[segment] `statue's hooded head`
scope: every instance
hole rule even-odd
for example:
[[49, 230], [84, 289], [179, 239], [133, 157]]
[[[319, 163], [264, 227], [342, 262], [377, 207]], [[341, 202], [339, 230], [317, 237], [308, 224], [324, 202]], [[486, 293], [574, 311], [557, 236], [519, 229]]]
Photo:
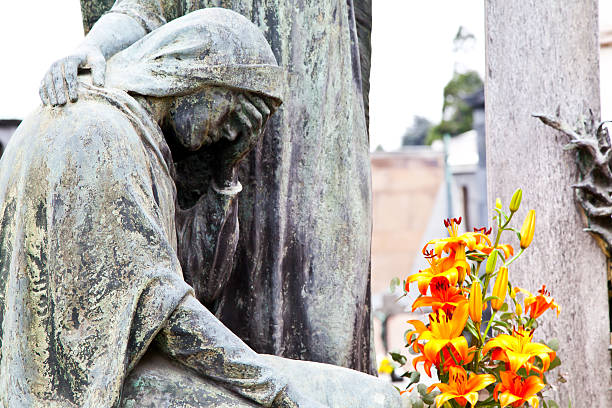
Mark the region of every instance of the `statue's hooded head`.
[[[108, 60], [106, 76], [106, 87], [116, 88], [147, 97], [162, 98], [173, 101], [170, 108], [172, 117], [176, 116], [177, 132], [185, 135], [182, 141], [188, 148], [194, 149], [217, 140], [222, 136], [212, 130], [219, 129], [239, 94], [255, 94], [263, 98], [272, 111], [280, 105], [283, 76], [270, 47], [259, 28], [244, 17], [230, 10], [218, 8], [207, 8], [189, 14], [164, 25]], [[187, 136], [193, 134], [205, 136], [193, 138]]]

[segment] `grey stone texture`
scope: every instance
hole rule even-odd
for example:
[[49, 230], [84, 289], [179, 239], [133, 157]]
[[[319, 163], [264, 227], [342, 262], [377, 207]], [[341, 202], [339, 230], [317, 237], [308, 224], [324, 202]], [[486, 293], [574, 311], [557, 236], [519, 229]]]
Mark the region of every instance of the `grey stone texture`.
[[[244, 15], [261, 28], [285, 74], [284, 103], [268, 125], [262, 141], [245, 160], [239, 173], [244, 188], [239, 205], [240, 236], [232, 278], [219, 298], [208, 305], [227, 326], [258, 352], [339, 365], [371, 373], [375, 372], [372, 350], [369, 283], [371, 226], [369, 147], [362, 93], [362, 69], [353, 1], [326, 0], [310, 2], [242, 0], [206, 1], [165, 0], [161, 2], [149, 0], [118, 0], [110, 13], [130, 16], [149, 30], [191, 11], [212, 6], [226, 7]], [[177, 167], [178, 182], [198, 188], [192, 181], [207, 170], [186, 161]], [[96, 19], [88, 13], [101, 13], [109, 3], [95, 5], [84, 4], [83, 17], [87, 25]], [[110, 24], [103, 30], [114, 34], [121, 33], [121, 27]], [[367, 23], [367, 6], [360, 9], [360, 21]], [[189, 203], [191, 197], [179, 194], [179, 203]]]
[[[204, 407], [227, 408], [244, 408], [259, 407], [259, 405], [237, 395], [219, 384], [188, 372], [175, 362], [159, 354], [153, 354], [145, 357], [126, 380], [121, 407], [127, 408], [157, 408], [161, 406], [169, 408], [195, 408]], [[401, 406], [399, 393], [385, 381], [356, 371], [326, 364], [285, 359], [276, 356], [264, 355], [265, 361], [291, 382], [299, 385], [302, 392], [325, 406], [331, 408], [388, 408]]]
[[[41, 105], [17, 128], [0, 163], [0, 404], [7, 407], [91, 407], [140, 406], [175, 407], [260, 406], [282, 408], [340, 406], [348, 401], [353, 407], [399, 406], [399, 395], [388, 383], [347, 368], [261, 355], [254, 352], [202, 305], [226, 287], [237, 239], [237, 196], [241, 188], [234, 171], [259, 138], [268, 119], [280, 102], [276, 78], [281, 74], [270, 48], [257, 27], [231, 10], [208, 8], [177, 19], [153, 31], [107, 61], [107, 88], [93, 86], [89, 74], [78, 78], [79, 101], [61, 106]], [[207, 187], [189, 207], [181, 207], [182, 186], [176, 182], [175, 153], [198, 157], [199, 151], [211, 151]], [[199, 284], [185, 283], [197, 279]]]
[[598, 1], [562, 2], [554, 0], [527, 1], [486, 0], [486, 124], [489, 203], [499, 196], [507, 204], [514, 189], [521, 187], [523, 191], [523, 202], [517, 216], [519, 225], [529, 209], [536, 209], [536, 229], [534, 242], [509, 271], [512, 284], [536, 290], [544, 283], [563, 309], [558, 319], [550, 312], [542, 316], [542, 324], [534, 336], [539, 340], [559, 338], [562, 366], [547, 376], [554, 386], [550, 395], [562, 406], [567, 407], [569, 402], [575, 407], [607, 407], [612, 405], [610, 397], [610, 342], [606, 282], [606, 263], [604, 255], [591, 237], [582, 230], [585, 226], [575, 203], [571, 185], [577, 181], [578, 173], [574, 160], [576, 153], [563, 151], [561, 147], [567, 140], [565, 135], [544, 125], [530, 115], [536, 112], [561, 117], [566, 123], [574, 123], [589, 115], [589, 109], [599, 116]]

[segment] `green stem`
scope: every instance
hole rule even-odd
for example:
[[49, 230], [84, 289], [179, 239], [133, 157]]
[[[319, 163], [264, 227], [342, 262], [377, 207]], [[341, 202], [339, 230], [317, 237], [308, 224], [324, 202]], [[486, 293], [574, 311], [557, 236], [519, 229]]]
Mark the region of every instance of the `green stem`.
[[[515, 212], [511, 212], [510, 215], [502, 226], [501, 220], [501, 216], [497, 218], [499, 219], [498, 225], [498, 229], [493, 247], [493, 251], [497, 251], [497, 247], [500, 241], [501, 235], [505, 228], [510, 222]], [[487, 296], [488, 290], [488, 286], [489, 286], [492, 275], [485, 275], [485, 279], [483, 287], [483, 300]], [[516, 257], [512, 258], [510, 263], [523, 252], [522, 248], [516, 256]]]
[[[506, 221], [503, 225], [504, 226], [499, 226], [498, 229], [496, 239], [493, 248], [496, 248], [499, 243], [499, 241], [501, 237], [502, 232], [506, 229], [505, 228], [510, 222], [514, 214], [515, 213], [511, 212], [510, 215]], [[501, 225], [501, 219], [500, 217], [500, 221], [499, 225]]]
[[493, 273], [485, 275], [485, 280], [483, 286], [483, 294], [482, 292], [483, 297], [483, 301], [484, 303], [484, 299], [487, 297], [488, 291], [488, 287], [492, 278], [496, 276], [498, 272], [493, 272]]
[[485, 281], [484, 281], [482, 294], [483, 300], [486, 298], [488, 291], [488, 286], [490, 282], [490, 275], [487, 274], [485, 277]]
[[482, 341], [481, 343], [477, 349], [474, 359], [474, 372], [477, 373], [479, 372], [480, 356], [480, 351], [482, 347]]
[[504, 266], [508, 267], [508, 266], [516, 260], [524, 251], [524, 250], [522, 247], [519, 252], [509, 260], [507, 262], [506, 261]]
[[489, 321], [483, 336], [484, 340], [486, 340], [487, 335], [490, 328], [497, 312], [498, 311], [494, 310], [493, 311], [492, 315]]
[[[498, 311], [493, 311], [493, 313], [489, 321], [483, 336], [481, 338], [480, 345], [476, 351], [474, 368], [474, 372], [478, 373], [480, 368], [479, 366], [481, 361], [481, 351], [487, 336], [488, 332], [490, 329], [493, 321], [497, 312]], [[479, 331], [479, 336], [480, 334], [480, 329]]]

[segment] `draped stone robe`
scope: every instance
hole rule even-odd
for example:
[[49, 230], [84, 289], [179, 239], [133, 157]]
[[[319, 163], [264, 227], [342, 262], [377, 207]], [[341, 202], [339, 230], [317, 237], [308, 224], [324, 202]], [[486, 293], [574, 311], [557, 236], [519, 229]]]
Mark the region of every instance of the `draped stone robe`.
[[[232, 278], [215, 302], [215, 313], [228, 327], [259, 352], [341, 365], [367, 372], [374, 372], [371, 356], [369, 275], [371, 234], [370, 183], [368, 141], [362, 96], [360, 59], [352, 0], [265, 1], [259, 0], [118, 0], [111, 11], [126, 14], [139, 21], [148, 32], [164, 23], [194, 10], [212, 6], [229, 8], [251, 19], [264, 33], [286, 75], [285, 82], [284, 103], [268, 124], [262, 143], [244, 161], [239, 178], [244, 186], [239, 210], [240, 238]], [[178, 185], [198, 189], [198, 180], [204, 179], [187, 164], [177, 163]], [[104, 10], [106, 1], [83, 2], [83, 20], [91, 25]], [[189, 204], [189, 197], [179, 195], [179, 204]]]
[[[209, 403], [196, 406], [270, 406], [287, 382], [272, 371], [272, 367], [237, 338], [192, 296], [193, 290], [184, 282], [177, 254], [175, 195], [170, 154], [161, 132], [147, 111], [125, 92], [82, 86], [78, 103], [59, 108], [39, 107], [17, 129], [0, 162], [0, 407], [118, 407], [126, 378], [145, 353], [150, 354], [154, 339], [160, 351], [181, 365], [163, 373], [166, 391], [160, 400], [179, 396], [170, 387], [179, 387], [181, 376], [197, 377], [195, 391], [185, 399], [200, 397]], [[228, 219], [236, 216], [232, 199], [211, 193], [202, 195], [202, 202], [193, 209], [210, 214], [208, 225], [193, 225], [186, 213], [180, 227], [198, 242], [210, 227], [223, 244], [221, 249], [209, 248], [209, 253], [219, 253], [219, 261], [232, 256], [235, 231]], [[124, 397], [138, 402], [138, 393], [148, 389], [139, 378], [152, 370], [141, 370], [134, 374]]]

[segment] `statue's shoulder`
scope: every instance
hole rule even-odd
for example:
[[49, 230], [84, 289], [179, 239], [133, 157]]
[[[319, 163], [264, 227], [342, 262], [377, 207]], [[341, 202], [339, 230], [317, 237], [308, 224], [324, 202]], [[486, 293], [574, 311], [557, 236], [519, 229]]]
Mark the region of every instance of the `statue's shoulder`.
[[54, 118], [62, 122], [71, 121], [63, 124], [67, 125], [71, 125], [78, 129], [84, 129], [115, 132], [123, 133], [132, 127], [128, 126], [130, 122], [125, 112], [110, 101], [102, 98], [82, 95], [76, 103], [69, 103], [61, 107], [49, 109], [56, 110]]
[[89, 158], [95, 161], [100, 156], [117, 156], [125, 154], [125, 149], [131, 149], [133, 156], [138, 157], [143, 145], [140, 135], [134, 124], [124, 109], [108, 100], [96, 96], [82, 94], [77, 102], [55, 107], [41, 106], [34, 111], [24, 120], [15, 133], [11, 140], [10, 145], [15, 145], [15, 153], [23, 149], [34, 149], [38, 157], [45, 157], [49, 160], [53, 157], [62, 157], [67, 153], [84, 158]]

